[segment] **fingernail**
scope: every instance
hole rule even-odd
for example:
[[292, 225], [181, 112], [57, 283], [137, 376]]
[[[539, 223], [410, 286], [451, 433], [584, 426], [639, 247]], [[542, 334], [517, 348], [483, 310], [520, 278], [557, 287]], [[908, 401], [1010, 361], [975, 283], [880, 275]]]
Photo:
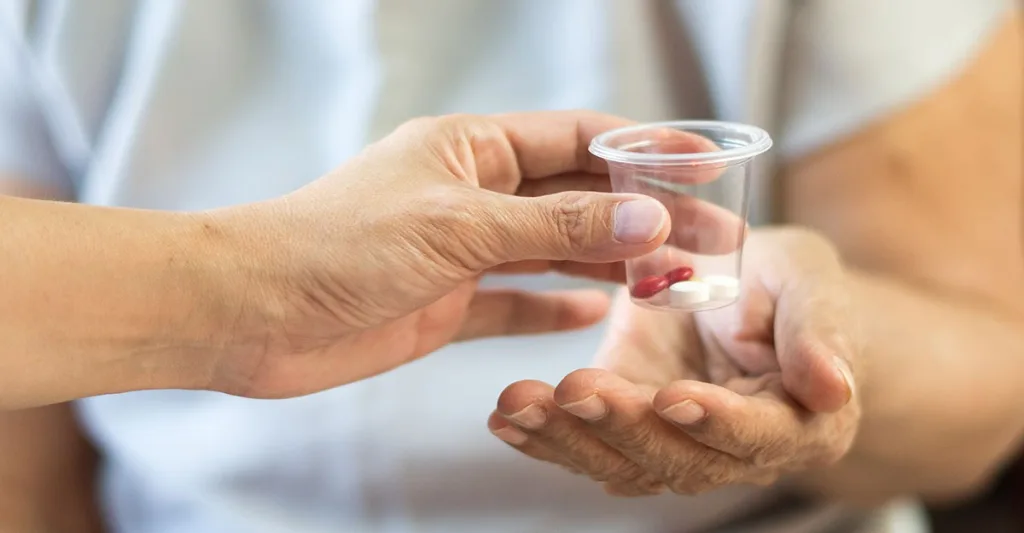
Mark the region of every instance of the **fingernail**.
[[663, 414], [672, 421], [682, 425], [688, 425], [696, 423], [705, 418], [706, 412], [698, 403], [691, 399], [687, 399], [664, 410]]
[[615, 240], [621, 243], [630, 244], [640, 244], [652, 241], [660, 232], [664, 224], [665, 210], [656, 200], [649, 199], [626, 201], [618, 204], [615, 211], [613, 231]]
[[597, 394], [593, 394], [585, 399], [559, 406], [573, 415], [585, 420], [592, 421], [602, 418], [607, 412], [607, 408], [605, 404]]
[[540, 406], [532, 404], [518, 412], [510, 415], [506, 415], [505, 417], [519, 426], [528, 429], [540, 429], [546, 423], [546, 413]]
[[519, 445], [524, 444], [528, 437], [526, 434], [512, 426], [507, 426], [492, 431], [492, 434], [508, 444], [515, 445]]
[[836, 368], [844, 381], [847, 388], [847, 401], [849, 401], [852, 397], [854, 389], [854, 381], [852, 373], [847, 362], [842, 357], [834, 357], [834, 363]]

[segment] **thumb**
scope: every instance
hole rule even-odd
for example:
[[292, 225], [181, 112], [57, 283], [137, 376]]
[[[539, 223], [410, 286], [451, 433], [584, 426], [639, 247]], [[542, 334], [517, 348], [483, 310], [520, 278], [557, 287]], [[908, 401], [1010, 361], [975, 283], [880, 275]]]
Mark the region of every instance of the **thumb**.
[[829, 242], [813, 233], [791, 229], [765, 232], [752, 241], [751, 250], [754, 255], [768, 251], [760, 265], [760, 279], [766, 288], [775, 295], [775, 315], [773, 336], [784, 386], [787, 392], [808, 409], [815, 412], [836, 412], [852, 400], [856, 390], [853, 368], [860, 350], [859, 329], [852, 306], [852, 297], [848, 290], [838, 254]]
[[526, 260], [561, 260], [598, 263], [619, 261], [639, 256], [654, 250], [666, 240], [670, 231], [669, 215], [666, 209], [659, 201], [646, 196], [572, 191], [530, 198], [495, 195], [496, 213], [493, 230], [499, 233], [493, 241], [498, 248], [492, 251], [498, 264]]

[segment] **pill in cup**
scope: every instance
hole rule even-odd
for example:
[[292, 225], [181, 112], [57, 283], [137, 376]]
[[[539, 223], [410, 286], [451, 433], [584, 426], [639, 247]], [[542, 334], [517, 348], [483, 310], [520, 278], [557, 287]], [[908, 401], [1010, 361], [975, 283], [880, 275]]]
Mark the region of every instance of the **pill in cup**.
[[713, 121], [680, 121], [636, 125], [606, 132], [594, 138], [590, 145], [590, 153], [607, 160], [613, 192], [642, 194], [661, 201], [671, 215], [671, 229], [666, 243], [648, 254], [625, 261], [626, 281], [634, 304], [653, 309], [686, 312], [718, 308], [734, 303], [739, 297], [743, 242], [747, 234], [748, 191], [756, 158], [771, 148], [772, 140], [764, 130], [750, 125]]

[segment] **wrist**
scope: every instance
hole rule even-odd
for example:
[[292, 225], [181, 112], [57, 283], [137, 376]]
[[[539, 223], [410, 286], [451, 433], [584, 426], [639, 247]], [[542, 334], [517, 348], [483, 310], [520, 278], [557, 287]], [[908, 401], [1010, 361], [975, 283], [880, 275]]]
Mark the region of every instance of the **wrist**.
[[257, 238], [252, 219], [254, 209], [236, 208], [185, 215], [178, 245], [183, 257], [182, 268], [173, 274], [189, 292], [190, 310], [180, 317], [177, 327], [164, 333], [170, 335], [168, 345], [173, 347], [171, 357], [180, 367], [182, 374], [177, 377], [185, 385], [179, 388], [202, 389], [244, 394], [247, 374], [260, 363], [267, 349], [271, 325], [278, 322], [279, 294], [272, 281], [284, 275], [271, 249], [280, 247], [276, 242], [273, 246]]
[[122, 363], [127, 367], [117, 370], [125, 379], [108, 385], [114, 391], [156, 389], [208, 389], [218, 363], [237, 340], [233, 333], [245, 303], [245, 284], [237, 275], [235, 246], [213, 217], [205, 213], [164, 213], [148, 212], [147, 222], [138, 234], [137, 249], [125, 259], [126, 275], [135, 277], [134, 283], [126, 279], [125, 295], [130, 299], [122, 308], [132, 314], [112, 319], [113, 328], [124, 327], [110, 335], [116, 345], [109, 348], [111, 353], [129, 353]]
[[226, 390], [221, 381], [222, 368], [242, 353], [256, 360], [262, 345], [260, 324], [266, 325], [267, 307], [261, 296], [265, 293], [252, 278], [253, 265], [264, 266], [250, 253], [244, 230], [216, 212], [188, 213], [148, 213], [150, 218], [139, 233], [138, 249], [130, 255], [144, 264], [128, 264], [127, 274], [140, 273], [132, 283], [126, 283], [125, 294], [141, 298], [121, 306], [131, 314], [110, 321], [115, 327], [124, 326], [107, 335], [115, 341], [109, 352], [131, 354], [105, 375], [117, 377], [102, 392], [154, 389]]
[[302, 233], [266, 221], [288, 219], [276, 210], [279, 203], [265, 202], [191, 215], [194, 226], [186, 238], [203, 257], [201, 267], [194, 274], [198, 305], [204, 312], [193, 337], [202, 353], [189, 353], [187, 347], [181, 355], [198, 369], [196, 387], [244, 396], [263, 396], [259, 386], [252, 381], [261, 372], [269, 356], [291, 348], [285, 334], [285, 309], [291, 298], [290, 285], [307, 265], [310, 242], [302, 240]]

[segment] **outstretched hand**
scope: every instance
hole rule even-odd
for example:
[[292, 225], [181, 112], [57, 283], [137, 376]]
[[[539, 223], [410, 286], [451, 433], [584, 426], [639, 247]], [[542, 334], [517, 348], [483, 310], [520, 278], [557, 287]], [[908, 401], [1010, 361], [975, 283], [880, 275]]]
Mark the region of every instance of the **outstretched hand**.
[[655, 494], [667, 489], [683, 494], [695, 494], [732, 484], [768, 484], [787, 473], [832, 464], [844, 456], [854, 440], [860, 415], [855, 374], [858, 352], [858, 332], [852, 318], [836, 253], [820, 237], [798, 230], [778, 230], [751, 234], [744, 257], [744, 291], [740, 302], [730, 307], [685, 316], [637, 308], [623, 294], [612, 311], [610, 331], [593, 368], [575, 370], [554, 387], [540, 381], [521, 381], [506, 387], [488, 424], [493, 433], [519, 451], [539, 460], [551, 462], [602, 482], [611, 494], [635, 496]]
[[604, 317], [609, 305], [606, 295], [595, 291], [539, 293], [477, 290], [477, 279], [486, 272], [531, 272], [553, 269], [609, 280], [622, 273], [616, 262], [652, 251], [668, 238], [668, 215], [661, 203], [640, 195], [611, 194], [606, 165], [587, 151], [592, 136], [627, 123], [623, 119], [587, 112], [549, 112], [490, 116], [452, 116], [412, 120], [334, 172], [285, 198], [213, 213], [211, 225], [227, 240], [242, 243], [232, 264], [247, 265], [242, 277], [248, 299], [258, 303], [238, 309], [235, 330], [229, 332], [229, 346], [212, 371], [210, 388], [246, 396], [277, 397], [310, 393], [377, 374], [422, 356], [458, 339], [564, 330], [591, 325]]

